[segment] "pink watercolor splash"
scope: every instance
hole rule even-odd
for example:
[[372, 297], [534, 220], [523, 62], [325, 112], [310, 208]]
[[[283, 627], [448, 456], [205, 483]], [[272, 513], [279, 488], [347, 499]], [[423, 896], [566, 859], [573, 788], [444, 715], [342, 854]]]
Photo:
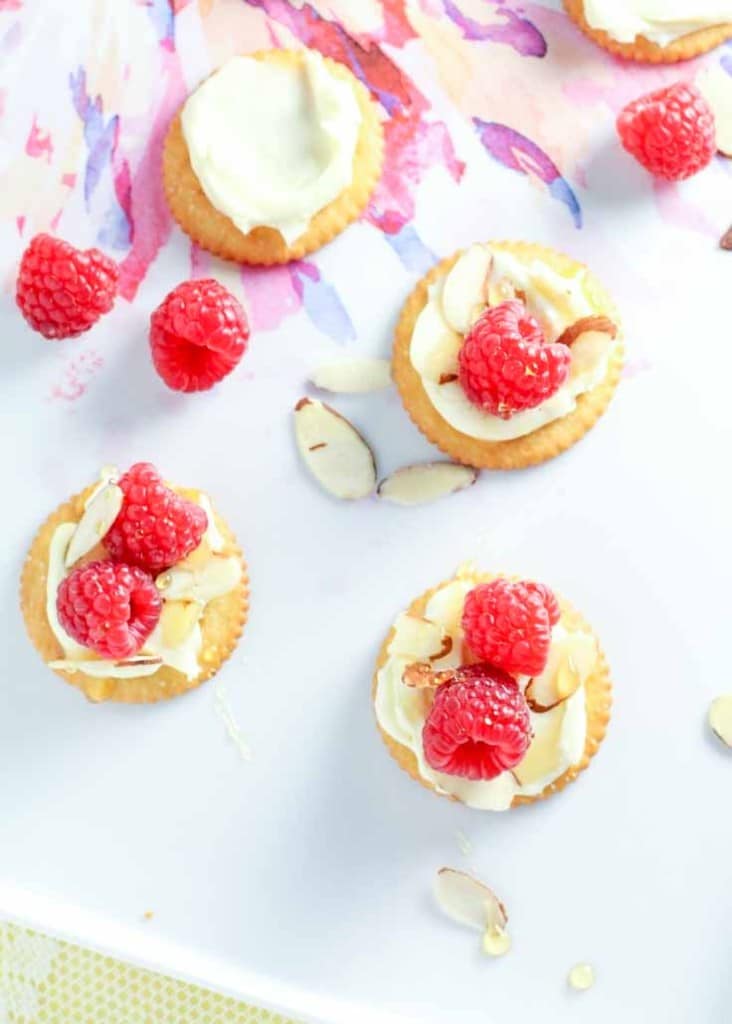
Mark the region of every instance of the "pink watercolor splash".
[[242, 267], [241, 276], [245, 294], [247, 310], [253, 332], [276, 329], [286, 318], [299, 310], [301, 302], [294, 289], [290, 272], [287, 266], [269, 267]]
[[113, 162], [115, 181], [118, 196], [123, 192], [132, 231], [132, 247], [120, 264], [119, 294], [130, 301], [134, 298], [151, 264], [170, 235], [172, 222], [163, 191], [161, 171], [162, 148], [165, 134], [173, 115], [185, 96], [186, 90], [179, 59], [175, 53], [160, 45], [161, 74], [165, 85], [157, 107], [152, 116], [146, 145], [135, 170], [131, 175], [125, 157], [116, 153]]
[[74, 402], [80, 398], [86, 393], [88, 384], [95, 374], [103, 365], [103, 359], [93, 351], [88, 351], [72, 358], [65, 368], [62, 382], [51, 389], [50, 400], [58, 400], [68, 402]]
[[719, 237], [719, 227], [707, 219], [703, 212], [684, 198], [678, 184], [654, 180], [653, 189], [656, 204], [660, 214], [664, 221], [677, 227], [715, 238]]
[[53, 144], [50, 132], [42, 130], [38, 124], [37, 117], [34, 115], [30, 131], [25, 146], [25, 151], [27, 155], [33, 158], [40, 158], [45, 156], [49, 164], [53, 154]]
[[5, 12], [18, 11], [22, 9], [22, 0], [0, 0], [0, 12]]

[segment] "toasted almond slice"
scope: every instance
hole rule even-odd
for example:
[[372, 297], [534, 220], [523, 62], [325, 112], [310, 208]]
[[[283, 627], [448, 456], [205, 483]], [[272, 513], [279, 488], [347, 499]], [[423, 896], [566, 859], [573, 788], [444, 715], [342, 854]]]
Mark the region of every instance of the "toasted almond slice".
[[545, 670], [538, 676], [530, 680], [525, 691], [525, 698], [532, 711], [541, 713], [549, 710], [573, 695], [586, 680], [597, 662], [597, 644], [593, 635], [587, 632], [568, 633], [561, 641], [553, 643]]
[[[109, 672], [109, 663], [101, 659], [58, 659], [48, 663], [50, 668], [70, 672], [81, 671], [88, 675], [102, 677]], [[129, 669], [140, 670], [158, 666], [163, 663], [160, 657], [149, 655], [138, 655], [114, 662], [113, 667], [117, 669]]]
[[338, 393], [361, 393], [384, 389], [391, 385], [391, 365], [389, 360], [377, 358], [349, 358], [320, 365], [310, 376], [310, 383], [321, 389]]
[[510, 937], [507, 933], [504, 928], [497, 924], [488, 927], [485, 931], [483, 936], [482, 945], [483, 950], [487, 955], [495, 957], [501, 957], [510, 951], [512, 943]]
[[454, 670], [435, 671], [430, 663], [416, 662], [405, 667], [402, 677], [403, 684], [409, 687], [418, 689], [435, 688], [454, 677]]
[[584, 332], [576, 338], [571, 347], [570, 378], [574, 380], [583, 376], [590, 376], [599, 368], [601, 361], [606, 359], [613, 340], [608, 334], [594, 330]]
[[581, 318], [567, 327], [557, 339], [557, 343], [564, 344], [570, 346], [583, 334], [587, 332], [596, 332], [608, 335], [612, 339], [616, 338], [618, 331], [617, 325], [605, 315], [592, 315]]
[[162, 663], [162, 658], [155, 655], [150, 655], [140, 654], [124, 659], [115, 662], [115, 667], [146, 667], [154, 665], [158, 665]]
[[561, 760], [561, 734], [567, 707], [567, 701], [563, 701], [543, 714], [532, 722], [534, 729], [534, 735], [527, 751], [522, 760], [512, 769], [512, 773], [517, 782], [523, 786], [530, 785], [546, 777], [557, 768]]
[[718, 151], [727, 156], [732, 156], [732, 76], [718, 63], [708, 64], [695, 82], [714, 113], [716, 133], [716, 140]]
[[567, 980], [570, 987], [577, 991], [585, 991], [589, 989], [594, 985], [595, 981], [594, 969], [590, 964], [582, 963], [574, 966], [569, 972]]
[[508, 918], [505, 908], [492, 890], [482, 882], [465, 872], [444, 866], [438, 871], [435, 887], [435, 894], [439, 906], [453, 920], [485, 933], [490, 929], [496, 928], [505, 929]]
[[395, 625], [395, 634], [390, 646], [390, 655], [395, 656], [410, 657], [421, 660], [436, 661], [448, 655], [452, 649], [452, 639], [441, 625], [422, 617], [404, 613], [398, 619]]
[[720, 240], [720, 248], [727, 251], [732, 251], [732, 225], [722, 236]]
[[64, 562], [66, 568], [70, 568], [82, 557], [95, 547], [106, 535], [116, 519], [122, 506], [124, 494], [116, 483], [107, 483], [99, 489], [85, 509], [67, 548]]
[[201, 616], [202, 605], [195, 601], [170, 600], [164, 602], [160, 618], [160, 624], [163, 648], [176, 648], [185, 642]]
[[376, 484], [376, 466], [372, 451], [362, 436], [350, 422], [330, 407], [319, 401], [303, 397], [295, 407], [295, 432], [298, 449], [307, 468], [325, 490], [338, 498], [352, 500], [365, 497], [372, 493]]
[[380, 482], [377, 492], [379, 498], [403, 506], [414, 506], [431, 502], [464, 489], [474, 484], [478, 476], [478, 471], [473, 468], [455, 463], [445, 462], [433, 462], [402, 467]]
[[732, 695], [724, 695], [717, 698], [711, 703], [708, 714], [708, 721], [711, 729], [724, 745], [732, 748]]
[[485, 245], [475, 244], [463, 252], [445, 278], [442, 294], [442, 311], [447, 322], [457, 333], [465, 335], [486, 303], [486, 283], [492, 264], [492, 254]]
[[165, 601], [180, 601], [197, 602], [203, 605], [233, 590], [241, 578], [241, 563], [237, 557], [213, 554], [208, 561], [198, 570], [175, 567], [166, 571], [157, 577], [155, 582]]

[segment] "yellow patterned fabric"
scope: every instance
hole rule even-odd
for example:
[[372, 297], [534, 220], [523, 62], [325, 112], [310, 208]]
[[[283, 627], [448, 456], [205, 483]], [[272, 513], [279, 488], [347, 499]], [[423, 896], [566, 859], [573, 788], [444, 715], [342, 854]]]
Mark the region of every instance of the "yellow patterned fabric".
[[189, 983], [180, 982], [14, 925], [0, 922], [0, 1024], [266, 1024], [296, 1024], [281, 1015], [253, 1007]]

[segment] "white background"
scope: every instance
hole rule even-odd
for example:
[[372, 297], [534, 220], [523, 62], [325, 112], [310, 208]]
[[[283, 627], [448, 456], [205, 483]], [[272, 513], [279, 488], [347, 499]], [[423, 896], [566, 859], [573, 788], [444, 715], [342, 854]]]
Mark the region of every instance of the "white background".
[[[484, 473], [474, 488], [439, 504], [409, 511], [368, 500], [352, 506], [328, 499], [302, 471], [294, 450], [291, 413], [309, 369], [343, 349], [317, 332], [303, 314], [256, 338], [237, 372], [212, 393], [190, 397], [167, 392], [150, 368], [145, 337], [148, 312], [185, 272], [188, 245], [176, 231], [131, 306], [123, 302], [93, 333], [106, 365], [73, 405], [46, 400], [69, 350], [30, 334], [5, 294], [0, 315], [2, 542], [0, 546], [0, 619], [5, 640], [0, 707], [0, 909], [137, 959], [337, 1024], [382, 1020], [436, 1022], [724, 1022], [730, 1007], [730, 759], [704, 728], [707, 703], [730, 685], [729, 499], [732, 253], [720, 253], [713, 238], [662, 224], [642, 174], [612, 142], [612, 117], [597, 122], [597, 153], [581, 195], [586, 227], [577, 233], [564, 207], [483, 156], [475, 137], [453, 114], [452, 138], [469, 167], [460, 188], [442, 171], [433, 171], [419, 193], [416, 223], [424, 242], [440, 257], [475, 239], [524, 238], [555, 245], [592, 264], [623, 310], [631, 369], [605, 417], [579, 446], [544, 467], [513, 473]], [[472, 811], [428, 794], [391, 763], [374, 728], [369, 693], [376, 650], [398, 610], [469, 557], [488, 569], [524, 573], [549, 583], [576, 603], [600, 634], [613, 670], [616, 704], [608, 737], [591, 769], [565, 793], [543, 804], [500, 815]], [[93, 706], [46, 670], [25, 636], [17, 600], [18, 574], [36, 528], [54, 506], [87, 483], [103, 463], [152, 459], [169, 478], [206, 489], [240, 537], [252, 574], [252, 611], [245, 637], [220, 677], [254, 757], [243, 763], [214, 708], [213, 685], [156, 707]], [[414, 281], [369, 225], [357, 225], [317, 256], [320, 271], [337, 289], [358, 331], [352, 352], [386, 356], [400, 305]], [[472, 866], [506, 902], [515, 949], [501, 962], [482, 958], [476, 936], [441, 917], [430, 896], [437, 868]], [[390, 393], [333, 400], [374, 445], [381, 473], [433, 454]], [[725, 229], [732, 214], [729, 174], [719, 165], [688, 186]], [[578, 960], [595, 964], [598, 985], [584, 997], [566, 989], [566, 972]], [[20, 241], [4, 248], [6, 269], [20, 256]], [[460, 829], [474, 845], [469, 859], [457, 847]], [[419, 63], [419, 51], [408, 48], [400, 60]]]

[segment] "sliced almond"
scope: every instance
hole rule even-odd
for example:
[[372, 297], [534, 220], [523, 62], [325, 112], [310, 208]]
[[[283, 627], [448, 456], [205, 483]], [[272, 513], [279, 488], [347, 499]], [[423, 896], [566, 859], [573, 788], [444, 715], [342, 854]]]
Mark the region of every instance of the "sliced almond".
[[198, 603], [203, 605], [233, 590], [241, 578], [241, 563], [237, 557], [213, 554], [208, 561], [198, 570], [175, 567], [163, 573], [155, 579], [156, 585], [166, 602], [178, 600]]
[[161, 631], [163, 646], [167, 648], [177, 648], [187, 640], [200, 617], [202, 610], [202, 605], [195, 601], [170, 600], [164, 602], [159, 622]]
[[718, 151], [727, 156], [732, 156], [732, 77], [720, 63], [714, 63], [708, 65], [697, 79], [696, 84], [711, 108], [714, 115], [716, 134], [716, 140]]
[[564, 701], [534, 720], [534, 735], [525, 756], [512, 770], [513, 776], [520, 785], [527, 786], [539, 781], [550, 775], [558, 766], [562, 757], [560, 741], [567, 705]]
[[439, 906], [452, 920], [486, 933], [490, 929], [496, 928], [505, 929], [508, 918], [505, 908], [493, 891], [485, 884], [467, 873], [448, 867], [444, 867], [438, 871], [435, 887], [435, 895]]
[[474, 484], [478, 476], [478, 471], [470, 467], [448, 462], [433, 462], [402, 467], [380, 482], [377, 491], [378, 498], [403, 506], [414, 506], [431, 502], [464, 489]]
[[420, 374], [428, 381], [442, 385], [457, 380], [458, 357], [462, 342], [462, 337], [445, 325], [445, 329], [432, 346], [429, 352], [425, 357], [420, 368]]
[[435, 688], [452, 679], [454, 675], [454, 670], [435, 671], [430, 663], [417, 662], [407, 666], [403, 672], [402, 681], [407, 687], [419, 689]]
[[608, 334], [597, 331], [585, 331], [575, 339], [571, 347], [570, 379], [576, 379], [583, 376], [592, 375], [599, 367], [601, 361], [606, 360], [613, 340]]
[[571, 346], [583, 334], [587, 332], [596, 332], [607, 335], [612, 339], [617, 338], [618, 329], [616, 324], [610, 319], [603, 315], [592, 315], [581, 318], [566, 328], [558, 338], [557, 343]]
[[[82, 659], [59, 659], [49, 662], [49, 667], [72, 673], [78, 671], [86, 673], [84, 674], [102, 676], [109, 671], [109, 663], [101, 659], [90, 659], [86, 660]], [[132, 657], [113, 662], [113, 667], [117, 669], [145, 669], [162, 664], [162, 658], [151, 655], [137, 655]]]
[[708, 714], [708, 721], [711, 729], [724, 745], [732, 748], [732, 695], [724, 695], [717, 698], [711, 703]]
[[489, 306], [495, 306], [515, 298], [519, 295], [518, 294], [513, 284], [506, 278], [502, 278], [495, 281], [489, 278], [487, 282], [485, 291], [487, 302]]
[[727, 251], [732, 251], [732, 225], [722, 236], [720, 240], [720, 248]]
[[376, 484], [376, 466], [372, 451], [362, 436], [350, 422], [330, 407], [319, 401], [303, 397], [295, 407], [295, 432], [298, 449], [307, 468], [324, 489], [329, 493], [341, 499], [352, 500], [365, 497], [372, 493]]
[[121, 668], [130, 667], [148, 667], [162, 664], [162, 658], [155, 655], [149, 655], [142, 654], [134, 656], [114, 662], [115, 667]]
[[502, 926], [495, 924], [488, 927], [483, 934], [482, 947], [485, 954], [494, 957], [499, 957], [504, 955], [510, 951], [512, 943], [510, 937]]
[[191, 552], [182, 560], [176, 564], [176, 569], [182, 569], [189, 570], [195, 573], [205, 568], [214, 556], [214, 553], [207, 540], [203, 539], [195, 549]]
[[486, 299], [486, 283], [492, 264], [492, 254], [486, 246], [475, 244], [463, 252], [445, 278], [442, 294], [442, 309], [444, 317], [450, 326], [461, 335], [466, 334], [485, 305]]
[[68, 546], [64, 561], [65, 567], [70, 568], [82, 557], [94, 548], [106, 535], [116, 519], [122, 506], [124, 495], [117, 483], [107, 483], [99, 489], [85, 509]]
[[320, 365], [310, 376], [310, 380], [313, 385], [324, 390], [337, 393], [361, 393], [384, 389], [391, 385], [391, 365], [388, 360], [376, 358], [350, 358]]
[[594, 985], [595, 979], [594, 970], [590, 964], [584, 963], [575, 965], [569, 972], [568, 977], [568, 983], [571, 988], [577, 991], [584, 991], [588, 990]]
[[590, 675], [597, 662], [597, 644], [593, 635], [586, 632], [568, 633], [562, 640], [553, 643], [545, 670], [538, 676], [530, 680], [525, 691], [525, 698], [532, 711], [541, 713], [549, 710], [573, 695]]
[[405, 613], [400, 616], [395, 625], [395, 634], [390, 646], [390, 655], [396, 656], [410, 657], [421, 660], [435, 661], [447, 656], [452, 651], [452, 639], [446, 632], [442, 626], [425, 618]]

